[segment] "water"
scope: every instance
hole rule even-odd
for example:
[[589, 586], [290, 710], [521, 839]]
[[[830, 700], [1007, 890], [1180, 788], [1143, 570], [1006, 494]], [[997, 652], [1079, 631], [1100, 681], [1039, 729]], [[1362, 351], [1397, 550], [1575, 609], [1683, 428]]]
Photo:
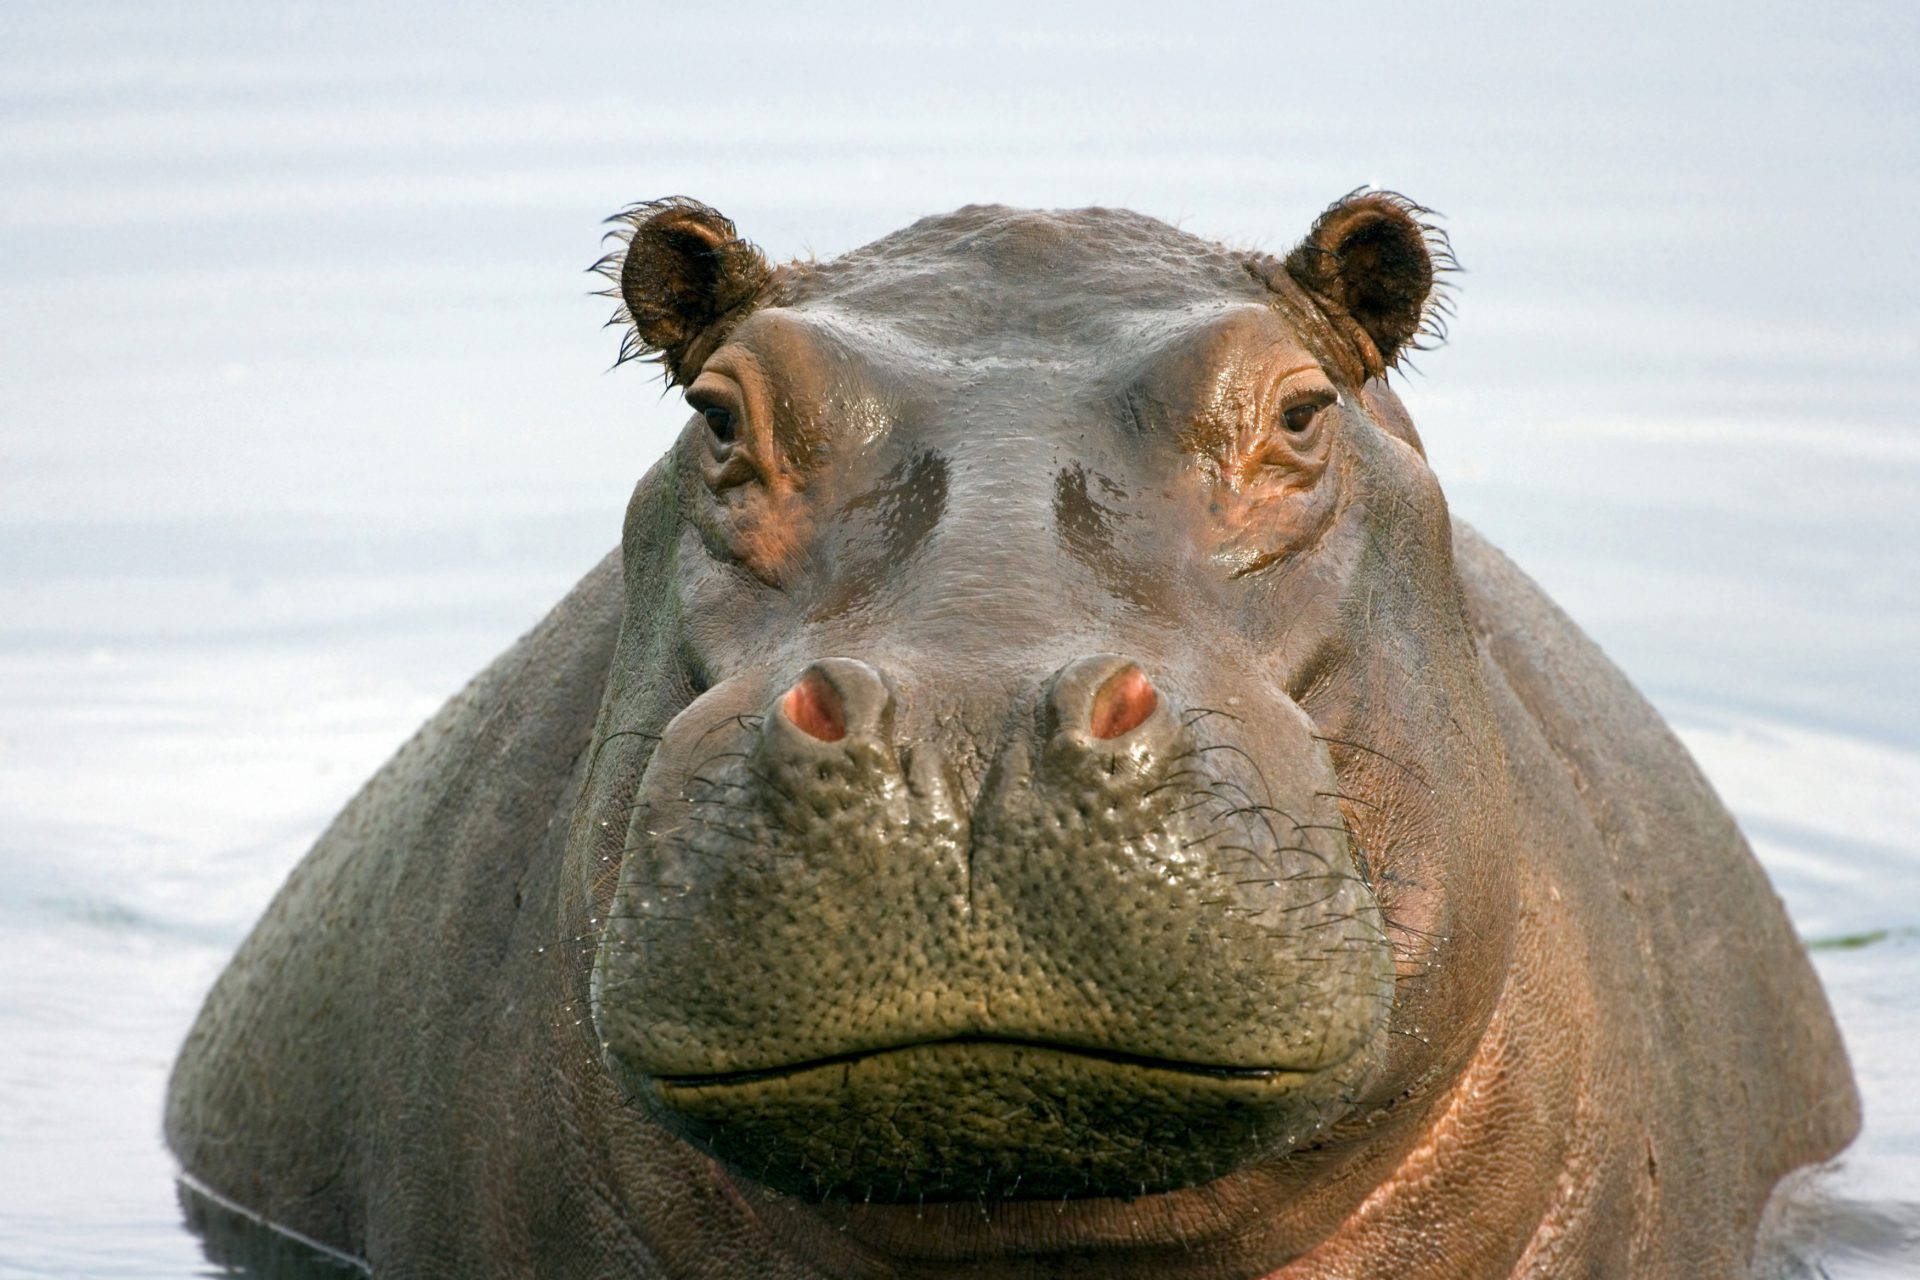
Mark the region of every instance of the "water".
[[1784, 1211], [1778, 1276], [1892, 1277], [1920, 1265], [1920, 1106], [1906, 1086], [1920, 1013], [1920, 441], [1920, 268], [1909, 223], [1920, 194], [1920, 12], [1907, 5], [1611, 5], [1591, 18], [1546, 20], [1535, 6], [1477, 6], [1472, 16], [1375, 7], [1250, 18], [1207, 6], [1053, 9], [1041, 27], [1024, 6], [588, 9], [8, 4], [0, 23], [0, 879], [0, 1276], [228, 1275], [187, 1229], [157, 1128], [166, 1066], [203, 992], [282, 875], [352, 790], [443, 697], [530, 623], [615, 540], [624, 496], [681, 417], [642, 372], [604, 373], [615, 349], [586, 290], [598, 220], [631, 200], [684, 190], [718, 205], [774, 255], [830, 254], [964, 201], [1129, 205], [1231, 241], [1285, 246], [1332, 196], [1372, 180], [1443, 209], [1466, 266], [1453, 341], [1405, 389], [1455, 506], [1543, 581], [1671, 717], [1742, 820], [1815, 953], [1861, 1075], [1868, 1128], [1838, 1167], [1812, 1177]]

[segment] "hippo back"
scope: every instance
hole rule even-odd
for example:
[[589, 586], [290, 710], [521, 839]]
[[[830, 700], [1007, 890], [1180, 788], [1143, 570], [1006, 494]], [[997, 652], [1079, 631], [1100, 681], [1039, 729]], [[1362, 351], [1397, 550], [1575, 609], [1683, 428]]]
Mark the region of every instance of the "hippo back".
[[[193, 1183], [282, 1227], [341, 1250], [375, 1257], [381, 1225], [404, 1224], [411, 1255], [435, 1257], [435, 1233], [467, 1233], [472, 1225], [446, 1207], [469, 1198], [499, 1204], [513, 1164], [546, 1165], [555, 1155], [535, 1151], [551, 1127], [527, 1110], [555, 1093], [547, 1066], [556, 1040], [582, 1040], [577, 1024], [554, 1025], [568, 997], [550, 977], [556, 871], [617, 637], [622, 595], [618, 552], [604, 559], [549, 615], [438, 712], [354, 798], [292, 874], [211, 992], [176, 1065], [169, 1089], [166, 1133]], [[475, 1243], [450, 1240], [438, 1250], [443, 1261]]]
[[[1634, 1224], [1611, 1242], [1573, 1232], [1554, 1246], [1587, 1263], [1613, 1252], [1624, 1274], [1735, 1275], [1745, 1259], [1725, 1252], [1750, 1239], [1769, 1192], [1786, 1170], [1833, 1155], [1858, 1129], [1859, 1105], [1840, 1039], [1801, 943], [1733, 819], [1670, 729], [1598, 647], [1505, 556], [1465, 524], [1455, 521], [1455, 556], [1496, 712], [1505, 729], [1528, 848], [1516, 851], [1523, 875], [1538, 885], [1538, 913], [1516, 963], [1516, 980], [1580, 973], [1588, 1022], [1610, 1026], [1609, 1035], [1571, 1044], [1565, 1036], [1538, 1047], [1576, 1062], [1582, 1113], [1569, 1136], [1568, 1162], [1636, 1169], [1638, 1182], [1619, 1198], [1634, 1207]], [[1641, 1161], [1603, 1150], [1636, 1141], [1645, 1145]]]

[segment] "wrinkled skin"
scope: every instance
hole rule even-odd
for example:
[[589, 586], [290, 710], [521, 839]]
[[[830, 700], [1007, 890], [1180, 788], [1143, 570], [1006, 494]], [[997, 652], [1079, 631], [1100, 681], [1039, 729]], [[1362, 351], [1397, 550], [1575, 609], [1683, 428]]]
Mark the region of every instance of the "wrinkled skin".
[[1285, 260], [1238, 254], [1130, 213], [962, 209], [825, 264], [772, 268], [713, 211], [683, 200], [640, 207], [610, 264], [636, 351], [656, 355], [696, 411], [676, 446], [635, 489], [621, 550], [407, 745], [321, 839], [216, 986], [175, 1070], [167, 1133], [196, 1185], [394, 1276], [1149, 1277], [1733, 1276], [1743, 1271], [1763, 1203], [1783, 1172], [1837, 1152], [1858, 1126], [1845, 1054], [1803, 953], [1746, 845], [1685, 753], [1618, 673], [1510, 564], [1451, 516], [1385, 371], [1423, 332], [1442, 246], [1406, 201], [1366, 194], [1334, 206]]

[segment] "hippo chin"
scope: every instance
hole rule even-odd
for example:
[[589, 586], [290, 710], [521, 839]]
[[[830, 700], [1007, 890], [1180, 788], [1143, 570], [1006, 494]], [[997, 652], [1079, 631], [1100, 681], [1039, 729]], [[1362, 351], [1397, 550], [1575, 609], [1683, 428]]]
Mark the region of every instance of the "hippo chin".
[[1446, 244], [1410, 201], [1374, 192], [1336, 202], [1286, 258], [1239, 253], [1129, 212], [960, 209], [828, 262], [772, 266], [715, 211], [683, 199], [636, 207], [605, 267], [631, 330], [626, 354], [657, 358], [694, 411], [682, 437], [634, 491], [621, 549], [406, 745], [301, 863], [211, 994], [174, 1070], [166, 1130], [194, 1186], [393, 1276], [1122, 1277], [1736, 1276], [1746, 1267], [1763, 1204], [1786, 1170], [1833, 1155], [1856, 1132], [1859, 1108], [1839, 1036], [1801, 948], [1740, 834], [1682, 749], [1615, 669], [1518, 571], [1451, 515], [1386, 372], [1429, 331]]

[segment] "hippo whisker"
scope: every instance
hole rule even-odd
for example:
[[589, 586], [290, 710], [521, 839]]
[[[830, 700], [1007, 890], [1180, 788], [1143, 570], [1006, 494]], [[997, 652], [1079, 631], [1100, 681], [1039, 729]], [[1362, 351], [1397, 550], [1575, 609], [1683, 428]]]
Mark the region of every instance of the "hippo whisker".
[[[1226, 777], [1215, 777], [1210, 785], [1212, 790], [1230, 789], [1237, 793], [1246, 807], [1263, 815], [1277, 815], [1291, 824], [1295, 821], [1287, 811], [1269, 803], [1261, 801], [1245, 786], [1237, 780]], [[1264, 777], [1261, 781], [1265, 787]]]
[[1223, 844], [1214, 847], [1214, 853], [1241, 853], [1258, 862], [1274, 865], [1276, 873], [1276, 883], [1286, 880], [1287, 876], [1279, 874], [1277, 861], [1280, 855], [1290, 852], [1299, 852], [1283, 846], [1258, 848], [1246, 845]]
[[743, 750], [715, 752], [702, 758], [696, 768], [702, 770], [715, 763], [730, 760], [746, 760], [751, 758], [751, 752]]
[[1418, 781], [1430, 792], [1435, 789], [1432, 782], [1419, 770], [1407, 764], [1388, 753], [1367, 745], [1346, 739], [1337, 738], [1315, 734], [1315, 740], [1332, 745], [1346, 747], [1375, 757], [1401, 770]]
[[591, 777], [597, 769], [600, 756], [608, 744], [620, 738], [637, 737], [657, 744], [661, 739], [660, 734], [634, 729], [613, 731], [596, 742], [590, 755], [588, 766], [588, 773]]
[[1337, 871], [1315, 872], [1300, 871], [1289, 874], [1285, 879], [1290, 882], [1302, 882], [1318, 880], [1330, 880], [1362, 884], [1366, 883], [1362, 878], [1350, 873]]
[[[1389, 917], [1383, 911], [1382, 922], [1385, 931], [1404, 935], [1410, 938], [1420, 939], [1429, 942], [1444, 942], [1446, 938], [1434, 931], [1422, 930]], [[1405, 954], [1411, 957], [1416, 953], [1409, 948]]]
[[717, 753], [704, 757], [688, 771], [688, 781], [709, 781], [704, 776], [707, 770], [716, 765], [728, 761], [747, 761], [751, 759], [750, 753], [739, 751]]
[[1166, 815], [1167, 820], [1177, 819], [1204, 806], [1218, 803], [1218, 797], [1206, 792], [1195, 793], [1199, 798], [1187, 804], [1168, 811]]
[[1213, 830], [1197, 838], [1181, 841], [1178, 847], [1182, 853], [1203, 847], [1219, 837], [1229, 834], [1229, 829], [1222, 827]]
[[719, 719], [706, 726], [689, 745], [690, 749], [699, 747], [714, 733], [724, 728], [732, 726], [746, 732], [757, 732], [765, 721], [762, 715], [747, 713], [737, 713]]
[[761, 806], [746, 798], [723, 795], [694, 797], [689, 801], [690, 805], [698, 807], [703, 814], [713, 812], [751, 817], [759, 817], [763, 811]]
[[1234, 743], [1213, 743], [1194, 748], [1194, 754], [1202, 755], [1218, 751], [1227, 751], [1243, 757], [1252, 768], [1264, 787], [1266, 783], [1263, 770], [1255, 757], [1243, 748]]
[[1383, 808], [1379, 804], [1362, 798], [1338, 791], [1318, 791], [1313, 794], [1320, 798], [1329, 798], [1359, 805], [1366, 808], [1377, 810]]
[[[1356, 923], [1358, 915], [1332, 915], [1322, 912], [1307, 925], [1294, 925], [1294, 933], [1316, 933], [1322, 929], [1335, 929]], [[1278, 910], [1286, 916], [1296, 912], [1305, 912], [1331, 902], [1343, 895], [1337, 890], [1331, 890], [1309, 902], [1290, 902]]]
[[[759, 807], [742, 801], [729, 799], [715, 799], [691, 802], [700, 809], [702, 825], [709, 829], [725, 829], [718, 826], [727, 816], [750, 823], [763, 815]], [[718, 818], [708, 816], [718, 814], [724, 817]]]
[[702, 833], [717, 833], [730, 836], [744, 844], [755, 844], [759, 836], [751, 830], [708, 819], [702, 819]]
[[1220, 709], [1201, 707], [1191, 707], [1182, 716], [1183, 727], [1189, 728], [1210, 716], [1218, 716], [1242, 724], [1246, 723], [1245, 718]]
[[1203, 771], [1196, 769], [1183, 769], [1171, 773], [1160, 783], [1141, 792], [1142, 799], [1147, 799], [1165, 790], [1182, 785], [1183, 778], [1206, 777]]
[[1230, 781], [1224, 781], [1221, 785], [1234, 787], [1246, 801], [1235, 805], [1234, 813], [1247, 813], [1256, 816], [1275, 847], [1285, 851], [1296, 852], [1312, 858], [1325, 866], [1331, 866], [1327, 854], [1309, 845], [1295, 845], [1279, 836], [1272, 820], [1276, 816], [1291, 825], [1296, 833], [1305, 829], [1291, 814], [1274, 806], [1254, 802], [1245, 789]]
[[1247, 797], [1245, 789], [1229, 781], [1219, 785], [1239, 791], [1242, 797], [1241, 801], [1232, 801], [1219, 797], [1232, 808], [1222, 817], [1250, 815], [1258, 818], [1263, 826], [1277, 843], [1284, 843], [1273, 826], [1272, 819], [1276, 817], [1290, 825], [1296, 832], [1305, 829], [1289, 812], [1273, 805], [1256, 802]]
[[1222, 820], [1250, 815], [1257, 816], [1277, 814], [1299, 828], [1299, 824], [1283, 811], [1273, 806], [1254, 803], [1236, 802], [1212, 793], [1208, 793], [1214, 798], [1229, 806], [1218, 815]]
[[689, 800], [694, 803], [721, 803], [726, 802], [717, 793], [733, 790], [751, 795], [755, 794], [754, 789], [747, 784], [736, 779], [724, 777], [710, 777], [703, 774], [688, 778], [689, 784], [698, 783], [707, 788], [706, 792], [698, 796], [690, 795]]
[[610, 732], [605, 735], [596, 743], [596, 747], [602, 747], [615, 740], [627, 737], [636, 737], [657, 743], [662, 740], [660, 734], [648, 731], [635, 729], [624, 729]]
[[750, 779], [778, 795], [791, 807], [799, 807], [801, 802], [791, 789], [772, 776], [767, 770], [749, 765], [747, 771]]

